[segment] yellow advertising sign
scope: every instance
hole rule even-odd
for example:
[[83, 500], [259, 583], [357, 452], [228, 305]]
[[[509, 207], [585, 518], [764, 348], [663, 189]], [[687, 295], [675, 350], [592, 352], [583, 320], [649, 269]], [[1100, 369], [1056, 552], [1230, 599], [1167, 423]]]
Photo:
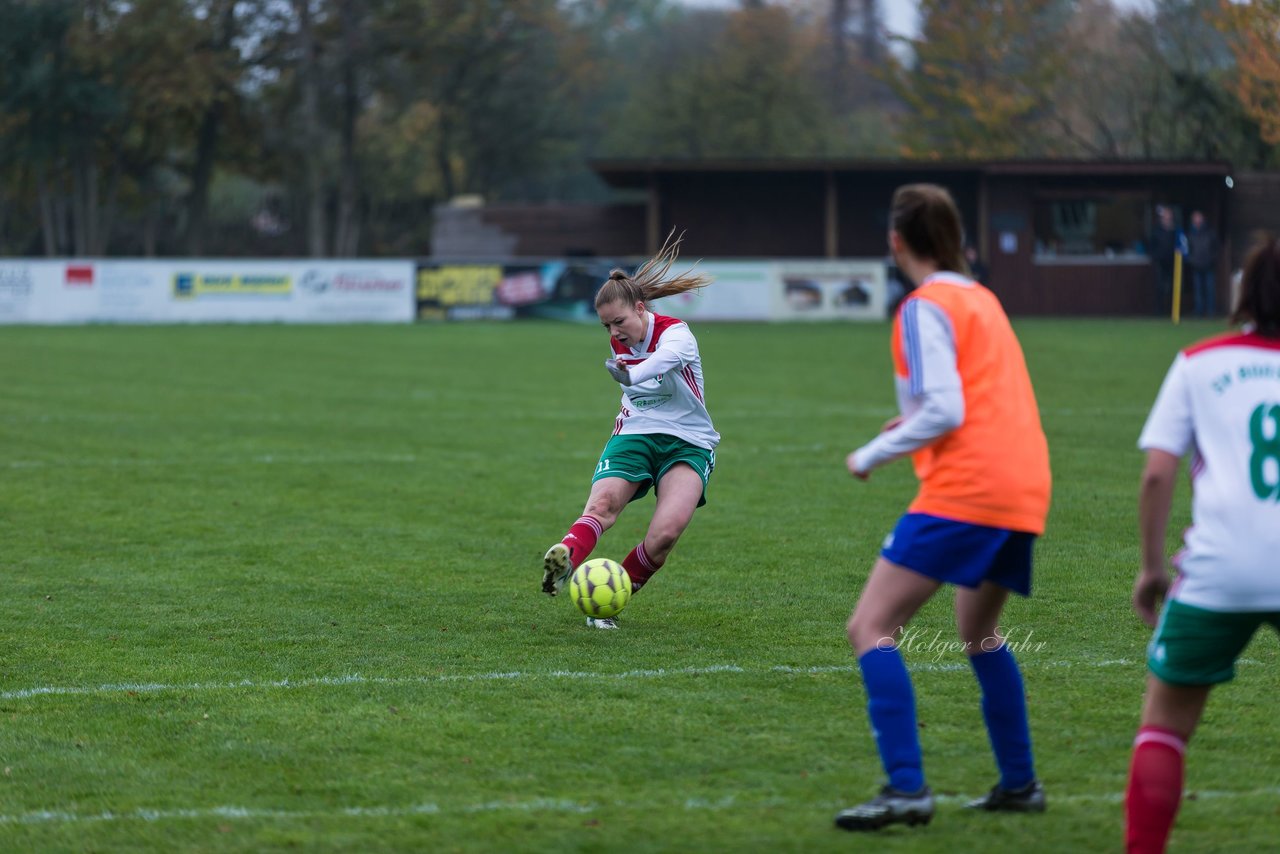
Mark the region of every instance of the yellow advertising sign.
[[471, 305], [486, 305], [493, 301], [494, 290], [502, 280], [502, 267], [495, 265], [450, 265], [433, 268], [420, 268], [417, 274], [417, 297], [419, 302], [442, 306]]
[[216, 274], [178, 273], [173, 276], [173, 292], [176, 297], [189, 298], [208, 295], [269, 296], [289, 295], [292, 290], [292, 277], [286, 274], [240, 274], [234, 273]]

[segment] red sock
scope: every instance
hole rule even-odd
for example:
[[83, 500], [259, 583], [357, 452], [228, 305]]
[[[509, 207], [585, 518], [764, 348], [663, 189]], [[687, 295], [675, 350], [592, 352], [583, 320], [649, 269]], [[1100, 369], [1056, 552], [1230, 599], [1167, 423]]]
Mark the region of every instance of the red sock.
[[583, 515], [571, 526], [562, 541], [570, 550], [572, 563], [575, 567], [585, 561], [595, 547], [603, 531], [603, 525], [595, 518], [588, 515]]
[[648, 555], [644, 548], [642, 541], [627, 556], [622, 563], [631, 580], [633, 592], [641, 588], [661, 567], [662, 563], [653, 561]]
[[1126, 851], [1130, 854], [1163, 854], [1182, 797], [1186, 743], [1180, 735], [1168, 729], [1152, 726], [1142, 726], [1135, 739], [1126, 798]]

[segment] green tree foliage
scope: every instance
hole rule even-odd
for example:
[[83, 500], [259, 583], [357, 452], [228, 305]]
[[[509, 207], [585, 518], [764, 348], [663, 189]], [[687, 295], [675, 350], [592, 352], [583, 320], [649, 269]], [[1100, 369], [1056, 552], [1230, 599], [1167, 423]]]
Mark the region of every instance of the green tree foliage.
[[1067, 0], [922, 0], [920, 4], [921, 35], [908, 41], [914, 55], [910, 63], [897, 65], [890, 75], [893, 87], [908, 109], [899, 138], [903, 155], [942, 158], [1008, 157], [1053, 153], [1058, 144], [1046, 131], [1045, 120], [1052, 107], [1054, 82], [1067, 72], [1070, 57], [1059, 36], [1075, 5]]
[[902, 151], [912, 156], [960, 157], [1206, 158], [1257, 166], [1267, 161], [1268, 149], [1259, 136], [1258, 120], [1243, 109], [1230, 88], [1235, 59], [1220, 31], [1221, 0], [1156, 0], [1151, 10], [1120, 12], [1107, 0], [1034, 0], [1014, 3], [1003, 0], [924, 0], [922, 35], [911, 42], [913, 60], [897, 67], [893, 80], [909, 112], [899, 128]]
[[1280, 108], [1276, 0], [1157, 0], [1148, 11], [1120, 13], [1106, 0], [922, 0], [920, 34], [890, 51], [880, 32], [876, 0], [779, 0], [705, 9], [671, 0], [0, 0], [0, 252], [31, 254], [379, 254], [427, 252], [433, 206], [461, 195], [520, 201], [607, 198], [588, 164], [597, 157], [795, 158], [804, 157], [1212, 157], [1256, 167], [1275, 161]]
[[1117, 12], [1106, 0], [1083, 0], [1062, 37], [1071, 47], [1071, 69], [1054, 86], [1053, 130], [1057, 132], [1070, 155], [1100, 157], [1252, 159], [1257, 134], [1223, 85], [1231, 61], [1224, 42], [1212, 25], [1213, 2], [1160, 2], [1154, 15]]
[[4, 57], [1, 101], [4, 108], [4, 143], [0, 161], [37, 202], [45, 253], [90, 252], [100, 248], [97, 238], [97, 175], [99, 136], [122, 111], [120, 90], [108, 81], [107, 58], [91, 51], [92, 41], [83, 30], [97, 22], [80, 18], [71, 2], [24, 3], [17, 0], [2, 0], [0, 11], [0, 53]]
[[[1153, 64], [1162, 69], [1165, 84], [1154, 99], [1163, 110], [1161, 126], [1153, 150], [1162, 156], [1229, 160], [1246, 167], [1260, 165], [1268, 154], [1259, 134], [1257, 119], [1250, 116], [1231, 89], [1235, 63], [1224, 29], [1223, 10], [1218, 0], [1158, 0], [1151, 23], [1157, 52]], [[1273, 36], [1273, 49], [1278, 45]]]
[[759, 157], [813, 156], [831, 153], [834, 143], [832, 117], [824, 106], [816, 80], [822, 70], [813, 63], [812, 38], [783, 8], [767, 6], [731, 12], [674, 14], [662, 21], [644, 49], [619, 58], [639, 82], [624, 109], [611, 118], [605, 136], [604, 152], [624, 156]]

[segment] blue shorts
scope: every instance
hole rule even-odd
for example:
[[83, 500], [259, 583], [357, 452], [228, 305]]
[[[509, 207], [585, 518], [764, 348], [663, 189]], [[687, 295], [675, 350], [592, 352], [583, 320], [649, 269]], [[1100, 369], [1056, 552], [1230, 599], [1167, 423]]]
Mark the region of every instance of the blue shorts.
[[926, 514], [908, 513], [902, 517], [885, 542], [881, 554], [886, 560], [942, 582], [975, 588], [987, 580], [1025, 596], [1030, 594], [1034, 534], [961, 522]]

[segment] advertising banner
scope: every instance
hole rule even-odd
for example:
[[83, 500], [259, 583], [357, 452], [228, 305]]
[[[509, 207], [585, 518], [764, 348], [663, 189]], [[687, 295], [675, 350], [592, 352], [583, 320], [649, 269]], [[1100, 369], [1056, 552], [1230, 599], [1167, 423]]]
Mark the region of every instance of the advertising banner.
[[79, 259], [72, 261], [0, 261], [0, 323], [68, 324], [102, 322], [135, 323], [245, 322], [318, 323], [369, 322], [412, 322], [414, 314], [412, 261], [109, 260]]
[[774, 305], [774, 286], [772, 265], [768, 263], [750, 262], [707, 261], [698, 263], [694, 269], [711, 277], [714, 281], [704, 289], [661, 299], [654, 303], [654, 311], [688, 320], [765, 321], [773, 319]]
[[[887, 313], [886, 268], [882, 260], [747, 262], [710, 260], [694, 263], [693, 268], [711, 277], [714, 283], [704, 289], [655, 301], [654, 310], [685, 319], [737, 321], [882, 320]], [[424, 320], [505, 319], [520, 317], [544, 317], [595, 322], [594, 294], [615, 267], [634, 270], [635, 259], [567, 259], [528, 264], [424, 263], [417, 270], [418, 318]]]
[[666, 298], [655, 303], [655, 310], [685, 319], [764, 321], [854, 320], [883, 320], [887, 313], [886, 267], [883, 261], [831, 260], [772, 262], [741, 262], [707, 261], [696, 267], [714, 278], [713, 284], [699, 291]]
[[883, 320], [887, 313], [886, 267], [883, 261], [832, 261], [781, 262], [774, 265], [775, 272], [773, 319], [780, 321], [805, 320]]
[[596, 320], [593, 302], [595, 292], [615, 266], [632, 267], [607, 259], [558, 259], [543, 262], [495, 264], [427, 262], [419, 265], [417, 272], [417, 315], [420, 320], [509, 319], [519, 317], [538, 317], [590, 321]]
[[53, 265], [46, 262], [0, 260], [0, 323], [29, 323], [40, 283], [54, 274]]
[[314, 323], [365, 322], [410, 322], [413, 317], [413, 264], [407, 261], [219, 261], [173, 262], [168, 272], [169, 308], [174, 320], [192, 322], [253, 322], [264, 321]]
[[[633, 271], [636, 259], [569, 258], [508, 263], [380, 261], [163, 259], [0, 260], [0, 324], [271, 322], [289, 323], [406, 322], [417, 320], [508, 319], [534, 317], [596, 322], [593, 296], [615, 267]], [[655, 301], [654, 310], [686, 319], [736, 321], [879, 320], [887, 316], [886, 269], [881, 260], [792, 260], [771, 262], [708, 260], [689, 265], [713, 278], [708, 288]]]

